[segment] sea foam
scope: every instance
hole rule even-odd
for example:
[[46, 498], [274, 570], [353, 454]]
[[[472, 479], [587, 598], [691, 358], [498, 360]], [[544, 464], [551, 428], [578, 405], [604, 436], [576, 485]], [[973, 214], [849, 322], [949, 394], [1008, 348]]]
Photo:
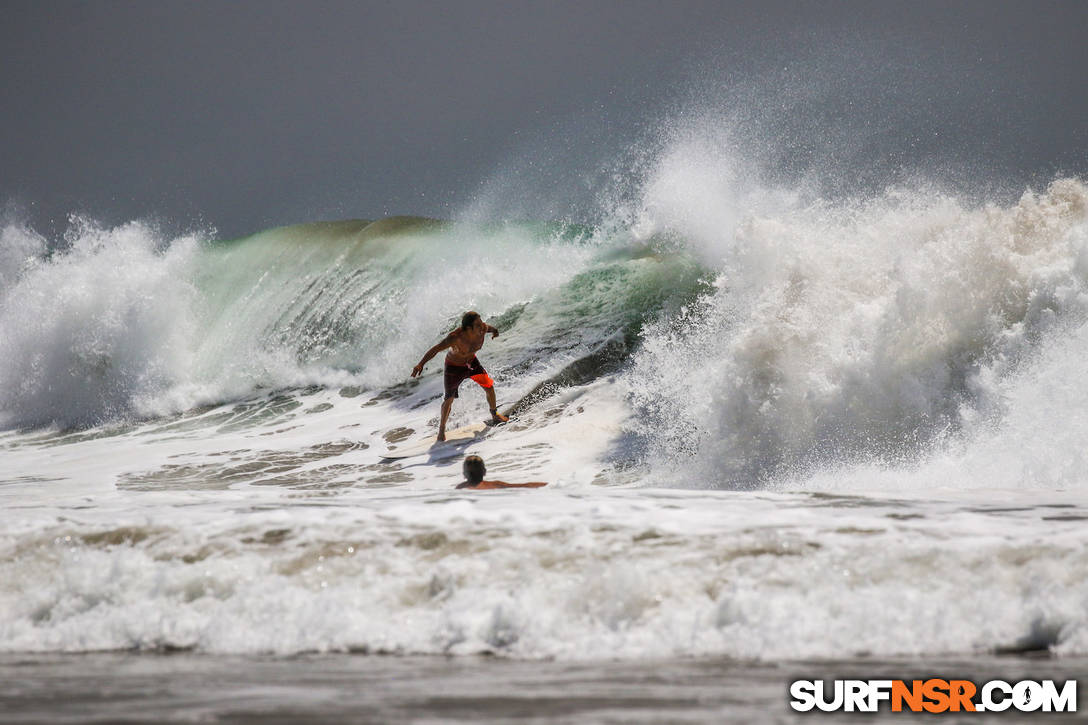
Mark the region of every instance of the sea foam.
[[907, 464], [1002, 420], [1009, 411], [1009, 386], [1014, 376], [1083, 324], [1088, 306], [1088, 189], [1079, 179], [1057, 179], [1042, 193], [1027, 191], [1016, 203], [971, 205], [936, 190], [895, 188], [865, 199], [826, 200], [801, 193], [761, 188], [738, 173], [720, 147], [683, 133], [665, 151], [645, 182], [639, 225], [641, 235], [665, 234], [682, 241], [716, 271], [715, 288], [682, 312], [650, 326], [626, 381], [657, 460], [711, 486], [747, 487], [807, 477], [824, 468], [852, 464]]

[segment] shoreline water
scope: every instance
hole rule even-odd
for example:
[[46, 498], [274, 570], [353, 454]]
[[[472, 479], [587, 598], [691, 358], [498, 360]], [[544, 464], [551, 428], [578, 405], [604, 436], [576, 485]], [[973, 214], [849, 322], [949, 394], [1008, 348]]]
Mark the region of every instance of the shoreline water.
[[[304, 655], [282, 658], [120, 652], [76, 655], [0, 655], [0, 723], [153, 722], [297, 723], [302, 722], [390, 723], [394, 722], [689, 723], [820, 722], [923, 722], [929, 717], [883, 711], [875, 714], [839, 713], [802, 714], [789, 709], [789, 682], [798, 679], [903, 679], [939, 677], [989, 681], [1088, 679], [1088, 658], [1061, 659], [1043, 656], [1005, 656], [834, 660], [759, 663], [712, 658], [696, 658], [637, 661], [533, 662], [491, 657]], [[1050, 713], [1045, 716], [1050, 723], [1081, 721], [1075, 713]], [[1017, 722], [1015, 710], [1002, 719]]]

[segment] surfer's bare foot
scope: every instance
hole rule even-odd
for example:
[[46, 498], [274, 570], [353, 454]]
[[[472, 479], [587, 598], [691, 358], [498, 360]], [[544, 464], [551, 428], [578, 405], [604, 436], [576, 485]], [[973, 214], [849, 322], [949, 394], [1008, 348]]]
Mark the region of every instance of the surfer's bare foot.
[[492, 411], [493, 419], [492, 417], [492, 422], [496, 424], [500, 423], [504, 423], [509, 421], [508, 417], [499, 413], [496, 411]]
[[438, 432], [436, 441], [441, 442], [445, 441], [445, 433], [443, 432]]

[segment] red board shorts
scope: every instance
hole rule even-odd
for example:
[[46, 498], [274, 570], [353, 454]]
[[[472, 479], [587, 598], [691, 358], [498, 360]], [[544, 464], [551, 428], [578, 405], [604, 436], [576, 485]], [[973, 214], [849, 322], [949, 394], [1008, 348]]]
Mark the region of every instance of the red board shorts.
[[494, 383], [475, 356], [468, 365], [446, 365], [444, 372], [445, 399], [458, 398], [457, 389], [464, 380], [471, 379], [485, 389], [492, 388]]

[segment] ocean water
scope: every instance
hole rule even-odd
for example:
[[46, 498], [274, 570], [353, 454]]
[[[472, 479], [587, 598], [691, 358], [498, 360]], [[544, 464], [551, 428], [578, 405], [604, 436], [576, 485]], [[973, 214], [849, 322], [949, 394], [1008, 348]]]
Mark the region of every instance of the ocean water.
[[[174, 239], [141, 220], [110, 228], [76, 217], [60, 240], [8, 219], [0, 243], [0, 655], [53, 672], [145, 654], [133, 678], [179, 664], [208, 672], [323, 656], [333, 679], [357, 668], [481, 667], [481, 654], [558, 678], [600, 662], [637, 669], [636, 683], [656, 661], [726, 679], [759, 666], [768, 702], [786, 702], [778, 668], [795, 663], [905, 663], [970, 662], [975, 669], [1000, 668], [1000, 656], [1045, 655], [1046, 671], [1081, 671], [1088, 652], [1088, 488], [1084, 445], [1088, 427], [1088, 185], [1070, 176], [1010, 199], [968, 200], [921, 183], [849, 200], [754, 184], [688, 137], [678, 136], [655, 157], [635, 191], [611, 199], [608, 214], [591, 224], [399, 218], [304, 223], [229, 241], [198, 233]], [[411, 367], [471, 308], [502, 332], [479, 353], [514, 421], [465, 446], [398, 461], [382, 455], [434, 433], [442, 391], [440, 357], [415, 381]], [[491, 478], [549, 481], [544, 490], [454, 491], [466, 452], [484, 457]], [[454, 428], [486, 417], [483, 393], [466, 382], [449, 423]]]
[[[832, 713], [803, 714], [790, 711], [785, 694], [792, 679], [812, 679], [815, 673], [846, 679], [906, 677], [924, 680], [934, 670], [962, 673], [974, 681], [1038, 679], [1062, 679], [1085, 671], [1084, 659], [1058, 661], [1019, 657], [965, 657], [919, 662], [911, 659], [760, 663], [705, 658], [596, 662], [527, 661], [491, 658], [369, 657], [335, 654], [309, 654], [293, 657], [171, 654], [101, 653], [74, 655], [0, 656], [0, 721], [55, 723], [82, 722], [205, 722], [261, 723], [347, 722], [371, 724], [400, 722], [431, 723], [695, 723], [809, 722], [852, 723], [860, 719], [920, 723], [932, 721], [933, 715]], [[1053, 723], [1083, 722], [1075, 713], [1047, 713], [1042, 720]], [[1017, 722], [1014, 713], [991, 720]], [[961, 721], [982, 721], [976, 714]]]

